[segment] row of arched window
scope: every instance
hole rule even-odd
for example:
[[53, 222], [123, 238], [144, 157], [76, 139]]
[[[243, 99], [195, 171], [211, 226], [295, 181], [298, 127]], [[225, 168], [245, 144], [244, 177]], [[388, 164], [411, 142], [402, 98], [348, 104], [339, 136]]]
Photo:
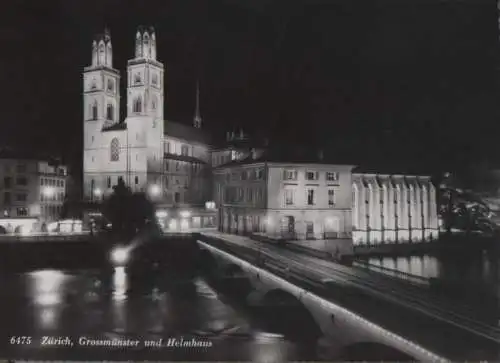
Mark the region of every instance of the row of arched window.
[[[135, 113], [139, 113], [143, 112], [143, 101], [141, 96], [137, 96], [133, 101], [132, 110]], [[156, 110], [158, 106], [158, 99], [156, 95], [155, 94], [152, 98], [151, 103], [151, 108], [152, 110]]]
[[385, 229], [408, 228], [426, 228], [430, 225], [429, 218], [430, 212], [429, 208], [431, 200], [428, 187], [424, 185], [420, 186], [409, 185], [408, 187], [397, 185], [395, 187], [383, 185], [379, 188], [374, 188], [369, 183], [366, 187], [353, 184], [353, 226], [358, 229]]
[[[115, 117], [115, 109], [113, 104], [107, 104], [106, 111], [106, 120], [113, 121], [114, 121]], [[95, 102], [90, 106], [90, 119], [93, 120], [97, 120], [99, 116], [98, 109], [98, 105], [97, 101], [93, 101]]]

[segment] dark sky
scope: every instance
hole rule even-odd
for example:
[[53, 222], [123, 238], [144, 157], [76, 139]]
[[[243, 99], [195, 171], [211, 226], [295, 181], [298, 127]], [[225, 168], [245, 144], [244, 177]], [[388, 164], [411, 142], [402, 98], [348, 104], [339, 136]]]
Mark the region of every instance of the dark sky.
[[15, 0], [3, 6], [0, 24], [0, 79], [3, 86], [0, 101], [2, 131], [0, 141], [32, 148], [50, 149], [74, 160], [80, 159], [82, 120], [82, 69], [90, 63], [92, 37], [107, 25], [110, 29], [114, 48], [114, 65], [125, 78], [126, 61], [133, 56], [135, 28], [139, 25], [153, 25], [157, 31], [159, 60], [166, 65], [166, 119], [192, 122], [196, 79], [200, 78], [202, 115], [206, 125], [222, 135], [228, 127], [241, 126], [259, 135], [271, 134], [273, 139], [284, 138], [327, 148], [341, 158], [350, 158], [359, 162], [395, 159], [455, 164], [474, 157], [497, 157], [500, 134], [499, 96], [497, 90], [498, 54], [496, 2], [484, 0], [306, 0], [302, 1], [244, 0], [126, 0], [64, 0], [28, 1]]

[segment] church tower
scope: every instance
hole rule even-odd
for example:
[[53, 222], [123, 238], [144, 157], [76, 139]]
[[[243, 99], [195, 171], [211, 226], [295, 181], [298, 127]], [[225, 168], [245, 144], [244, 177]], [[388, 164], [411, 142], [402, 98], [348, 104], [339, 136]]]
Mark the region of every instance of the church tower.
[[197, 82], [196, 89], [196, 104], [195, 115], [193, 121], [193, 126], [196, 128], [201, 128], [202, 122], [201, 116], [200, 116], [199, 97], [199, 82]]
[[135, 57], [128, 61], [127, 74], [127, 117], [126, 122], [129, 135], [129, 145], [137, 155], [131, 161], [132, 173], [146, 174], [145, 179], [146, 186], [142, 181], [138, 183], [141, 189], [149, 188], [154, 185], [156, 190], [163, 189], [161, 185], [161, 177], [163, 165], [162, 147], [164, 134], [163, 110], [164, 104], [164, 65], [157, 60], [156, 37], [155, 30], [151, 27], [138, 27], [135, 38]]
[[85, 197], [92, 197], [96, 190], [95, 179], [93, 175], [97, 175], [101, 170], [99, 151], [103, 147], [102, 132], [103, 129], [113, 126], [119, 122], [120, 99], [119, 85], [120, 83], [120, 76], [119, 71], [113, 68], [112, 57], [112, 46], [110, 32], [106, 29], [103, 34], [97, 35], [92, 44], [92, 50], [91, 65], [84, 68], [83, 77], [83, 93], [84, 137], [84, 193]]

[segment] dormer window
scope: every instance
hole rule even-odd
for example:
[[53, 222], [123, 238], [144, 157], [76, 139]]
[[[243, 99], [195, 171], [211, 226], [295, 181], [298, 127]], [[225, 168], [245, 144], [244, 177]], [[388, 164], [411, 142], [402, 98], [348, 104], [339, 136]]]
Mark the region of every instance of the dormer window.
[[134, 77], [134, 83], [136, 84], [140, 84], [141, 82], [141, 77], [140, 73], [136, 73]]

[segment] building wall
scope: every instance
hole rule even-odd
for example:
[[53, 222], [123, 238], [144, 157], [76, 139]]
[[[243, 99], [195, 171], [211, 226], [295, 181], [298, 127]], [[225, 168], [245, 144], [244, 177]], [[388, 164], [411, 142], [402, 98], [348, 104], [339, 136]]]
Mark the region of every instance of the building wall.
[[419, 176], [386, 175], [366, 174], [353, 174], [353, 182], [352, 186], [353, 196], [353, 241], [355, 245], [391, 242], [427, 241], [438, 237], [438, 223], [436, 197], [436, 191], [428, 176]]
[[[349, 238], [351, 233], [350, 187], [351, 183], [350, 166], [285, 164], [252, 164], [243, 166], [220, 169], [216, 171], [214, 193], [216, 203], [219, 208], [219, 229], [232, 233], [241, 233], [258, 232], [277, 237], [304, 239], [309, 238]], [[317, 180], [306, 180], [306, 172], [313, 172]], [[313, 200], [308, 201], [308, 190], [314, 190]], [[333, 191], [332, 203], [329, 203], [329, 190]], [[326, 179], [327, 174], [334, 177], [331, 181]]]
[[267, 204], [268, 208], [266, 233], [270, 234], [281, 235], [289, 232], [299, 239], [312, 238], [320, 239], [327, 238], [349, 238], [351, 234], [351, 166], [310, 164], [270, 164], [268, 171], [268, 182]]
[[20, 217], [33, 217], [38, 219], [43, 222], [51, 221], [57, 219], [61, 213], [66, 194], [67, 168], [64, 166], [55, 167], [48, 164], [48, 162], [35, 160], [0, 159], [0, 183], [2, 191], [0, 199], [0, 210], [3, 217], [15, 218]]

